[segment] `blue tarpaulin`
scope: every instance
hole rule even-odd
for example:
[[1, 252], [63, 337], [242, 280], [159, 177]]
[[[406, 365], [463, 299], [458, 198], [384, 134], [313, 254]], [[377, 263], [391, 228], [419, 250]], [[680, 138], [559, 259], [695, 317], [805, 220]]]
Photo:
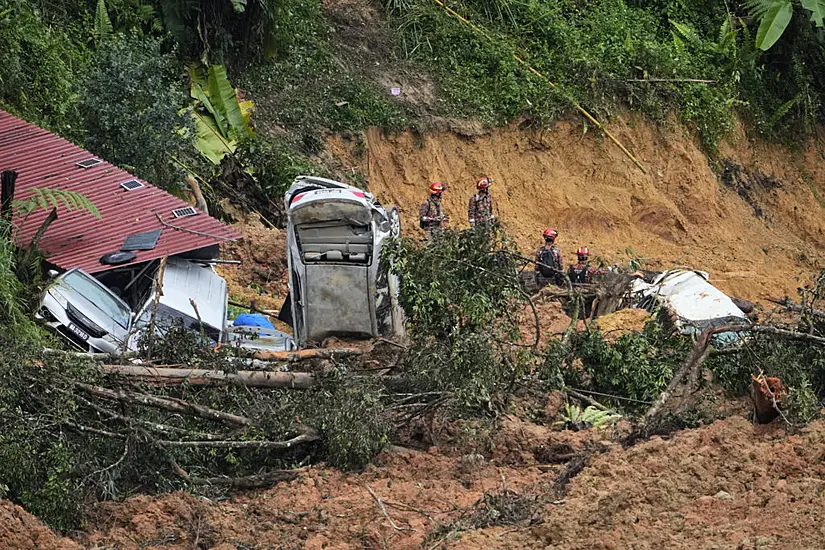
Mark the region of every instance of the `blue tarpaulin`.
[[272, 329], [276, 328], [274, 326], [268, 318], [262, 314], [242, 313], [233, 321], [233, 326], [249, 326], [262, 327]]

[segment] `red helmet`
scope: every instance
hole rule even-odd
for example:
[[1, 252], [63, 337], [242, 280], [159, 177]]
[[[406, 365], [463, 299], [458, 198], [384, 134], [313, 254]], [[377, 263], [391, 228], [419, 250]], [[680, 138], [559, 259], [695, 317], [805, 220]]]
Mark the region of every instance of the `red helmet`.
[[476, 185], [477, 189], [481, 190], [483, 189], [487, 189], [493, 181], [491, 177], [486, 176], [481, 178], [476, 181]]
[[544, 230], [543, 235], [546, 241], [547, 240], [553, 240], [557, 237], [558, 233], [556, 229], [551, 227]]
[[430, 191], [434, 194], [443, 192], [444, 188], [443, 184], [439, 182], [432, 182], [429, 187]]
[[580, 259], [583, 258], [587, 258], [590, 256], [590, 252], [588, 248], [585, 246], [583, 246], [578, 248], [576, 254]]

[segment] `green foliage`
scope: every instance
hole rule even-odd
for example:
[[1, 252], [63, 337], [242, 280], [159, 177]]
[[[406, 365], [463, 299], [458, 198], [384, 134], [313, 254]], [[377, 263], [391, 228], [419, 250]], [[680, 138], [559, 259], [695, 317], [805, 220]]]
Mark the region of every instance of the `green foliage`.
[[746, 395], [750, 392], [751, 376], [762, 373], [766, 376], [779, 377], [788, 387], [791, 393], [783, 405], [787, 412], [787, 416], [794, 422], [806, 423], [818, 415], [825, 396], [825, 349], [808, 343], [784, 340], [760, 333], [747, 338], [738, 354], [721, 355], [710, 358], [707, 364], [714, 374], [714, 379], [732, 395]]
[[321, 389], [313, 393], [312, 399], [315, 404], [313, 412], [309, 413], [308, 418], [317, 418], [316, 422], [323, 436], [327, 450], [327, 460], [330, 465], [344, 469], [354, 470], [363, 469], [388, 444], [390, 427], [386, 419], [382, 416], [383, 406], [381, 384], [376, 380], [354, 378], [343, 371], [332, 374]]
[[[803, 25], [791, 21], [784, 39], [772, 48], [784, 51], [766, 58], [755, 46], [752, 32], [720, 2], [669, 0], [600, 0], [583, 4], [574, 0], [554, 2], [499, 2], [502, 12], [490, 7], [494, 3], [466, 0], [450, 5], [494, 37], [491, 42], [426, 0], [416, 0], [391, 4], [390, 11], [402, 37], [399, 47], [404, 55], [431, 68], [439, 78], [449, 102], [450, 113], [480, 117], [491, 123], [508, 122], [523, 116], [545, 124], [572, 110], [574, 100], [605, 118], [627, 106], [660, 120], [673, 111], [698, 132], [707, 151], [714, 154], [718, 141], [732, 129], [732, 114], [738, 106], [764, 131], [794, 134], [822, 115], [820, 100], [825, 65], [823, 40], [806, 20]], [[523, 57], [558, 86], [553, 90], [513, 60], [513, 53]], [[779, 107], [798, 96], [809, 102], [786, 113], [779, 125], [770, 119]], [[784, 4], [786, 0], [763, 0], [771, 4]], [[713, 80], [712, 84], [690, 81], [694, 79]]]
[[303, 174], [317, 174], [321, 173], [321, 168], [283, 142], [275, 140], [265, 141], [259, 138], [252, 138], [241, 143], [235, 154], [243, 166], [247, 167], [247, 171], [256, 181], [267, 200], [280, 205], [285, 191], [297, 176]]
[[782, 35], [790, 22], [793, 12], [793, 6], [791, 0], [751, 0], [746, 4], [751, 13], [761, 21], [756, 36], [756, 47], [767, 51]]
[[[324, 16], [320, 0], [284, 0], [281, 4], [281, 14], [278, 21], [279, 43], [278, 53], [257, 66], [248, 68], [239, 78], [240, 85], [257, 99], [256, 111], [271, 125], [277, 125], [289, 132], [294, 143], [309, 143], [322, 138], [328, 132], [360, 131], [369, 126], [376, 126], [388, 129], [400, 129], [409, 123], [408, 115], [400, 106], [385, 99], [386, 90], [380, 90], [367, 79], [344, 66], [334, 47], [329, 25]], [[311, 147], [304, 147], [306, 153], [315, 154]]]
[[[749, 0], [746, 5], [752, 15], [758, 19], [760, 23], [756, 37], [756, 47], [767, 52], [781, 37], [787, 28], [793, 15], [793, 4], [791, 0]], [[825, 0], [801, 0], [802, 7], [811, 12], [811, 21], [818, 27], [823, 27], [823, 17], [825, 17]]]
[[565, 406], [565, 411], [561, 416], [560, 420], [554, 424], [560, 426], [573, 425], [586, 426], [600, 429], [604, 429], [615, 423], [622, 416], [607, 411], [601, 410], [591, 405], [582, 410], [578, 405], [570, 405], [568, 402]]
[[17, 254], [12, 242], [12, 227], [6, 222], [0, 219], [0, 331], [7, 331], [12, 330], [23, 339], [32, 334], [32, 324], [25, 309], [24, 287], [15, 275]]
[[530, 301], [521, 289], [517, 262], [512, 254], [517, 249], [499, 227], [493, 227], [489, 232], [482, 229], [467, 231], [446, 231], [443, 237], [424, 246], [409, 240], [397, 241], [385, 250], [385, 259], [400, 279], [400, 302], [407, 316], [411, 346], [406, 362], [409, 375], [415, 386], [425, 391], [444, 391], [452, 393], [457, 403], [469, 407], [495, 407], [501, 404], [514, 380], [526, 372], [528, 364], [519, 330], [519, 313]]
[[65, 190], [46, 188], [32, 188], [32, 196], [27, 199], [13, 201], [12, 208], [16, 214], [25, 217], [37, 209], [48, 210], [62, 206], [69, 211], [81, 210], [86, 211], [95, 217], [100, 218], [100, 213], [94, 203], [81, 193], [69, 190]]
[[36, 7], [36, 3], [25, 0], [0, 0], [0, 91], [0, 107], [19, 115], [32, 122], [46, 125], [68, 134], [72, 134], [77, 121], [75, 89], [76, 76], [87, 65], [90, 55], [82, 40], [83, 33], [78, 22], [83, 20], [75, 14], [73, 19], [58, 25], [51, 25]]
[[627, 398], [613, 400], [605, 398], [608, 403], [620, 410], [636, 412], [647, 407], [666, 388], [677, 367], [689, 351], [690, 345], [686, 339], [675, 333], [658, 319], [653, 319], [646, 324], [642, 332], [625, 334], [612, 343], [608, 343], [599, 331], [574, 333], [566, 346], [551, 347], [541, 373], [543, 377], [551, 376], [550, 382], [558, 383], [559, 371], [570, 370], [575, 362], [581, 361], [581, 367], [588, 378], [591, 389], [602, 393]]
[[204, 64], [234, 62], [243, 63], [276, 53], [281, 40], [280, 25], [283, 18], [289, 15], [288, 7], [275, 0], [158, 0], [165, 24], [187, 57], [200, 59]]
[[196, 103], [189, 110], [193, 118], [196, 131], [195, 146], [207, 160], [218, 166], [227, 155], [234, 153], [240, 140], [248, 139], [254, 136], [251, 124], [252, 101], [240, 101], [237, 90], [232, 87], [227, 77], [225, 66], [211, 66], [205, 79], [202, 71], [190, 68], [191, 88], [190, 94]]
[[93, 34], [96, 44], [100, 47], [101, 43], [112, 35], [114, 31], [112, 23], [107, 10], [105, 0], [98, 0], [95, 15]]
[[185, 99], [179, 65], [172, 54], [163, 52], [161, 40], [132, 35], [109, 43], [99, 51], [94, 66], [83, 84], [80, 105], [86, 136], [84, 143], [88, 149], [155, 185], [168, 189], [174, 189], [183, 185], [184, 172], [171, 159], [187, 159], [192, 151], [188, 129], [183, 131], [188, 120], [177, 113]]

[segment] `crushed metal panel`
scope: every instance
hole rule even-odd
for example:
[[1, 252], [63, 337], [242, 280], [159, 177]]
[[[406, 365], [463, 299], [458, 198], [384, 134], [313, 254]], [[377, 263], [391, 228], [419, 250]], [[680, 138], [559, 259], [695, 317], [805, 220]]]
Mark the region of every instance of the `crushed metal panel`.
[[682, 333], [690, 333], [695, 329], [701, 329], [721, 323], [736, 322], [749, 323], [747, 317], [733, 302], [728, 296], [708, 282], [708, 273], [681, 269], [666, 272], [659, 276], [650, 284], [637, 280], [633, 282], [632, 292], [643, 301], [654, 300], [661, 304], [677, 316], [677, 325]]
[[321, 269], [314, 269], [306, 278], [306, 294], [303, 298], [307, 317], [306, 321], [307, 339], [319, 342], [328, 336], [335, 334], [345, 334], [371, 336], [373, 332], [369, 293], [363, 291], [368, 285], [368, 271], [362, 266], [326, 265]]
[[[160, 299], [160, 303], [172, 309], [183, 313], [194, 318], [199, 316], [203, 323], [221, 331], [225, 330], [227, 300], [228, 294], [226, 281], [216, 273], [210, 265], [204, 265], [178, 258], [169, 258], [163, 273], [163, 294]], [[190, 302], [191, 298], [197, 306], [197, 313]]]

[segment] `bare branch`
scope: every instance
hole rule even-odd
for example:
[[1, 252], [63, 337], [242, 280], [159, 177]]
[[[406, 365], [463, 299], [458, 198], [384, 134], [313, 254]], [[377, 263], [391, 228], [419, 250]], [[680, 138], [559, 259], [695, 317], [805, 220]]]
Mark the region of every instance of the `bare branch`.
[[303, 434], [286, 441], [264, 441], [246, 440], [242, 441], [232, 440], [228, 440], [186, 441], [164, 440], [155, 440], [160, 445], [169, 447], [226, 448], [256, 448], [272, 450], [283, 450], [290, 449], [301, 444], [313, 442], [320, 440], [320, 436], [313, 434]]
[[205, 385], [227, 383], [239, 383], [252, 387], [277, 388], [306, 389], [316, 386], [316, 377], [310, 373], [294, 372], [240, 371], [233, 373], [215, 370], [171, 368], [131, 365], [101, 365], [101, 369], [104, 373], [121, 376], [141, 378], [160, 383], [200, 385]]
[[366, 488], [375, 501], [377, 502], [381, 511], [384, 516], [389, 522], [394, 529], [398, 532], [407, 531], [415, 532], [416, 530], [410, 527], [400, 527], [393, 521], [389, 515], [385, 504], [383, 500], [375, 494], [375, 492], [367, 485], [365, 485]]
[[252, 426], [256, 423], [249, 418], [228, 413], [174, 398], [162, 398], [152, 395], [122, 390], [114, 390], [78, 382], [74, 382], [74, 386], [91, 395], [124, 403], [147, 406], [177, 412], [191, 414], [207, 419], [239, 426]]

